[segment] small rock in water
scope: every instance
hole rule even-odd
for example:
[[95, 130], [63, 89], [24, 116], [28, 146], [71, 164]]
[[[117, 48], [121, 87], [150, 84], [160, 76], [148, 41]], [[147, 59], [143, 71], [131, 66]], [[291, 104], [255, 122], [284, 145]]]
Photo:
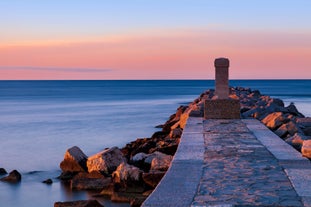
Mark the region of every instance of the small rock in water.
[[4, 175], [8, 173], [7, 172], [4, 168], [0, 168], [0, 175]]
[[21, 174], [16, 170], [14, 170], [10, 172], [9, 175], [1, 179], [1, 181], [11, 182], [15, 183], [16, 182], [20, 182], [21, 180]]
[[47, 184], [52, 184], [53, 183], [52, 179], [48, 179], [41, 182]]

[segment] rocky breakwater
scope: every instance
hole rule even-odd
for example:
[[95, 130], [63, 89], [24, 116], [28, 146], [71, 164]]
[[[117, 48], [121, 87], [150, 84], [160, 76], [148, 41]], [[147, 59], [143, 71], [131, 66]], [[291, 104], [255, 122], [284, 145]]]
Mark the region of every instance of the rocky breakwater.
[[[60, 166], [63, 171], [59, 178], [69, 183], [72, 189], [79, 190], [98, 190], [97, 196], [109, 196], [112, 201], [119, 202], [129, 202], [133, 206], [140, 206], [141, 204], [157, 185], [162, 178], [169, 167], [178, 146], [180, 138], [189, 116], [196, 116], [203, 117], [205, 100], [211, 100], [216, 99], [215, 90], [209, 89], [203, 93], [196, 99], [187, 106], [180, 106], [177, 110], [175, 114], [171, 115], [167, 122], [157, 127], [163, 130], [156, 132], [149, 138], [141, 138], [129, 143], [124, 147], [120, 149], [116, 147], [110, 148], [89, 157], [84, 154], [81, 149], [75, 146], [67, 150]], [[259, 90], [252, 90], [248, 88], [237, 87], [233, 89], [231, 86], [229, 98], [239, 100], [241, 105], [241, 118], [255, 118], [259, 120], [280, 137], [298, 150], [300, 150], [304, 156], [311, 158], [311, 118], [307, 118], [299, 112], [293, 103], [285, 106], [283, 100], [260, 94]]]
[[[203, 101], [198, 99], [186, 106], [181, 106], [177, 109], [175, 114], [171, 115], [167, 121], [162, 125], [156, 126], [163, 129], [156, 132], [149, 138], [139, 138], [120, 149], [117, 147], [106, 149], [94, 155], [87, 156], [79, 147], [75, 146], [67, 150], [64, 156], [64, 160], [60, 164], [62, 173], [59, 177], [62, 181], [68, 184], [74, 190], [88, 190], [97, 191], [96, 197], [101, 196], [109, 197], [112, 201], [119, 202], [127, 202], [134, 206], [140, 206], [142, 203], [158, 184], [170, 166], [173, 156], [176, 152], [183, 129], [189, 116], [203, 116]], [[57, 206], [67, 206], [72, 205], [72, 202], [56, 202]], [[79, 204], [83, 202], [79, 201]]]

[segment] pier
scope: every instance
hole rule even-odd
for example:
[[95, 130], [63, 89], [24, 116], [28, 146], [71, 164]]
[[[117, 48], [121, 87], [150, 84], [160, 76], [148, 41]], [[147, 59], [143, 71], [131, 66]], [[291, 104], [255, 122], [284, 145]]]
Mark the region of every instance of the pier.
[[[219, 99], [206, 101], [204, 109], [204, 117], [189, 116], [176, 153], [169, 169], [157, 187], [142, 205], [144, 207], [176, 207], [222, 207], [245, 206], [311, 206], [311, 162], [280, 138], [258, 120], [254, 119], [241, 119], [235, 111], [240, 109], [235, 100], [228, 99], [228, 73], [229, 61], [222, 58], [215, 61], [216, 75], [216, 93]], [[216, 70], [220, 65], [219, 74]]]

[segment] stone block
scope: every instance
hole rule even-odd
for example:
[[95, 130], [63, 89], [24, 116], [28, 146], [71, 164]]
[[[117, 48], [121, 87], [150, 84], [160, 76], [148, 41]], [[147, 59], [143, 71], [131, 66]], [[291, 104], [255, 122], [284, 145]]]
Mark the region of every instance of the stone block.
[[207, 100], [205, 101], [204, 112], [204, 118], [207, 119], [240, 119], [240, 104], [239, 100], [227, 99], [219, 99], [215, 100]]

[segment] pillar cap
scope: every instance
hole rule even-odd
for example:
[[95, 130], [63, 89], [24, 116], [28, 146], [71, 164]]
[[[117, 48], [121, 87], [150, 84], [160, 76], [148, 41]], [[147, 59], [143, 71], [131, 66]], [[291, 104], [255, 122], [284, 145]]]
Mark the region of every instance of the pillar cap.
[[214, 63], [215, 67], [229, 67], [229, 59], [225, 58], [221, 57], [223, 58], [219, 58], [215, 59]]

